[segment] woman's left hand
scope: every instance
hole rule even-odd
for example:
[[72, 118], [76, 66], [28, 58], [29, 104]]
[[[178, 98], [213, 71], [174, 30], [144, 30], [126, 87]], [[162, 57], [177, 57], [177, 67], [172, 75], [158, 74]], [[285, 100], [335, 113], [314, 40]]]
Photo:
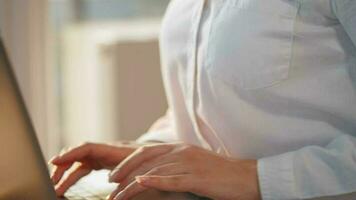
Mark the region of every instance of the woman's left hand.
[[110, 181], [120, 183], [118, 189], [112, 193], [110, 199], [119, 200], [127, 200], [144, 191], [148, 188], [153, 188], [164, 191], [179, 192], [190, 192], [200, 196], [221, 200], [261, 200], [258, 186], [257, 167], [257, 162], [254, 160], [238, 160], [226, 158], [214, 153], [198, 147], [180, 143], [172, 144], [161, 144], [146, 146], [138, 149], [117, 166], [110, 174]]

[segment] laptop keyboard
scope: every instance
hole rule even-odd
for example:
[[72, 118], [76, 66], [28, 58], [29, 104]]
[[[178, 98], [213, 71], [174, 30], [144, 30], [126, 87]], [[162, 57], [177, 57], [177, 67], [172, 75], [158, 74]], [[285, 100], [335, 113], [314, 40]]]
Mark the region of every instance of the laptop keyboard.
[[108, 193], [107, 192], [103, 193], [101, 193], [97, 190], [91, 190], [94, 188], [81, 187], [83, 186], [79, 185], [74, 187], [67, 192], [66, 197], [69, 200], [106, 200], [106, 198], [108, 195]]
[[106, 198], [117, 186], [117, 184], [114, 184], [108, 183], [108, 171], [95, 171], [88, 175], [89, 176], [83, 178], [76, 184], [67, 191], [65, 195], [66, 199], [71, 200], [106, 200]]
[[[108, 174], [109, 172], [105, 170], [101, 171], [95, 171], [86, 177], [83, 178], [66, 192], [65, 197], [68, 200], [106, 200], [107, 196], [113, 191], [117, 188], [117, 184], [108, 183]], [[186, 198], [180, 198], [178, 199], [197, 200], [209, 200], [208, 198], [196, 197], [198, 196], [191, 195], [187, 195]]]

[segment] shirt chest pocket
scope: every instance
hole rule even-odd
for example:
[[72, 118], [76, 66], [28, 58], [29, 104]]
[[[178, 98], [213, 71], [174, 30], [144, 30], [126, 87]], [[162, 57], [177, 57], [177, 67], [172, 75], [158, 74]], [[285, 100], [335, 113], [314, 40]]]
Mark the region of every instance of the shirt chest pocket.
[[270, 86], [280, 82], [288, 78], [289, 71], [292, 52], [294, 24], [298, 10], [297, 0], [226, 0], [221, 5], [219, 12], [215, 12], [216, 15], [212, 24], [207, 53], [207, 57], [206, 62], [209, 73], [224, 80], [244, 89], [257, 89]]

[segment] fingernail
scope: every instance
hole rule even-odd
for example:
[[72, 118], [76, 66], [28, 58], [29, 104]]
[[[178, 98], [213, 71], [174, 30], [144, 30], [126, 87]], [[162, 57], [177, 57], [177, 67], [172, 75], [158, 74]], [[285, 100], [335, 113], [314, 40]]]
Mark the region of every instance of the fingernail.
[[51, 180], [54, 182], [55, 182], [55, 178], [54, 175], [55, 175], [53, 171], [50, 176]]
[[119, 168], [116, 168], [110, 172], [109, 175], [109, 182], [114, 182], [116, 178], [117, 177], [120, 170]]
[[51, 158], [49, 162], [51, 163], [55, 163], [59, 161], [60, 160], [60, 156], [56, 156], [52, 158], [52, 160]]
[[55, 156], [51, 158], [48, 162], [50, 164], [57, 160], [58, 156]]
[[115, 196], [112, 195], [114, 194], [111, 194], [107, 196], [106, 199], [109, 200], [113, 200]]
[[118, 193], [115, 197], [114, 200], [123, 200], [124, 198], [124, 192], [122, 192]]
[[62, 197], [64, 194], [63, 195], [64, 191], [63, 193], [62, 189], [60, 185], [56, 185], [55, 187], [56, 195]]
[[149, 179], [148, 177], [142, 176], [136, 176], [135, 178], [138, 183], [143, 184], [147, 183]]

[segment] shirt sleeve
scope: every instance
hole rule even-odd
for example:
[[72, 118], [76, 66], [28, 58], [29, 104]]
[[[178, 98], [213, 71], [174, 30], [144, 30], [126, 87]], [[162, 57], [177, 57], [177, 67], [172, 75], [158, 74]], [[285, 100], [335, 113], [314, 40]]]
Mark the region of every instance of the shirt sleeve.
[[331, 199], [351, 199], [346, 197], [352, 195], [354, 200], [356, 196], [356, 138], [351, 136], [340, 136], [324, 147], [314, 146], [309, 146], [293, 152], [289, 152], [284, 154], [265, 158], [258, 160], [258, 170], [261, 193], [263, 200], [288, 200], [311, 199], [323, 197], [334, 197]]
[[172, 119], [172, 114], [170, 110], [168, 110], [165, 115], [156, 121], [151, 127], [148, 131], [148, 132], [143, 135], [137, 139], [137, 142], [142, 143], [151, 141], [162, 142], [173, 142], [178, 141], [178, 138], [174, 131], [173, 126], [174, 121]]

